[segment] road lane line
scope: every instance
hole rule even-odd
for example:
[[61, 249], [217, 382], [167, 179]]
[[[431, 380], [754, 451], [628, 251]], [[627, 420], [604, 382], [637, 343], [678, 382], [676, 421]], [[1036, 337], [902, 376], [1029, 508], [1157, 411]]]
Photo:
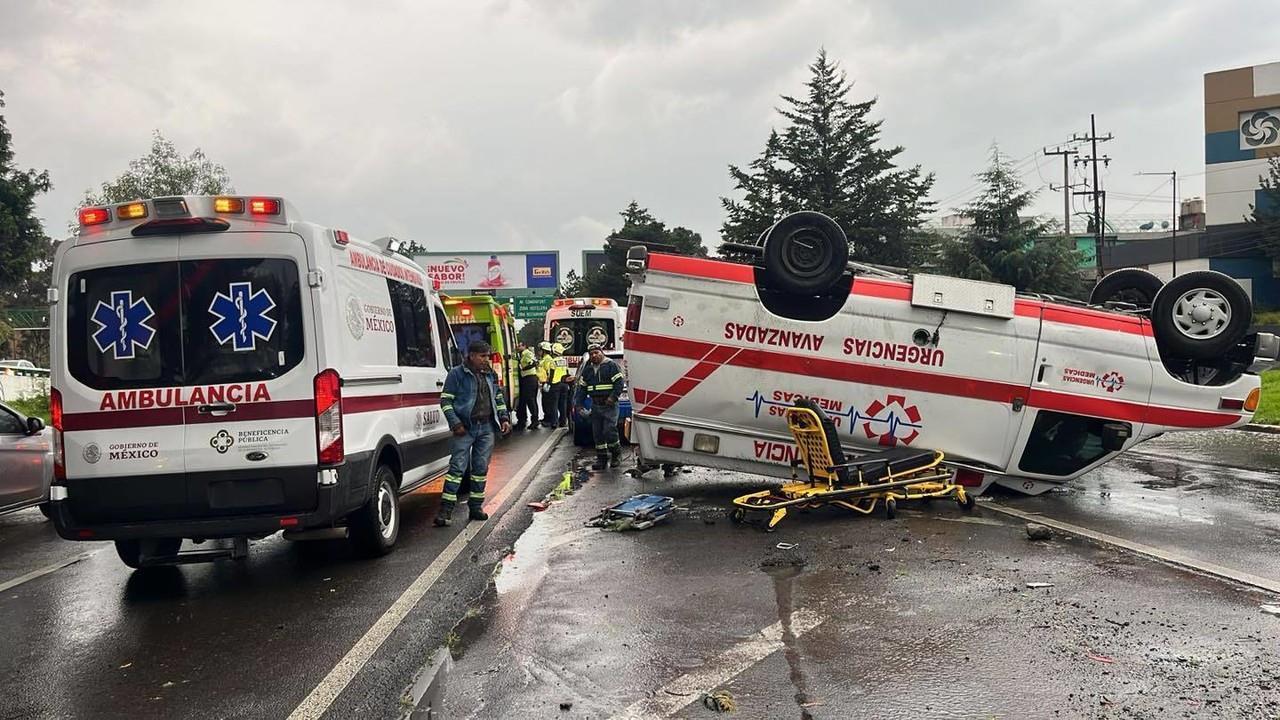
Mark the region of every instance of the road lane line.
[[[769, 626], [750, 638], [732, 646], [700, 668], [674, 679], [647, 697], [634, 703], [610, 720], [638, 720], [642, 718], [670, 717], [692, 703], [700, 700], [702, 694], [722, 686], [770, 655], [784, 648], [783, 625], [780, 621]], [[791, 627], [793, 635], [799, 638], [819, 625], [827, 619], [811, 611], [801, 609], [792, 614]]]
[[1026, 521], [1038, 523], [1061, 531], [1101, 543], [1113, 546], [1169, 564], [1269, 592], [1280, 594], [1280, 581], [1271, 579], [1193, 558], [1180, 552], [1144, 544], [1037, 514], [1033, 514], [985, 501], [978, 506]]
[[86, 559], [98, 553], [101, 549], [82, 553], [77, 555], [27, 573], [0, 584], [0, 594], [32, 580], [39, 578]]
[[[468, 522], [464, 528], [375, 622], [328, 674], [294, 710], [289, 716], [289, 720], [314, 720], [320, 718], [391, 634], [439, 579], [452, 563], [489, 522]], [[551, 451], [564, 433], [558, 430], [551, 435], [517, 471], [492, 500], [492, 508], [502, 508], [528, 475], [533, 472]]]

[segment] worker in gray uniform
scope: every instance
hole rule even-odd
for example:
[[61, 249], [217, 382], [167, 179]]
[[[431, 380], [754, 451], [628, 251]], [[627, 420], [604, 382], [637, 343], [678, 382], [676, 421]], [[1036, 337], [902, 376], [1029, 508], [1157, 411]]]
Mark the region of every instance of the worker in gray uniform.
[[591, 399], [590, 421], [597, 459], [592, 469], [602, 470], [608, 467], [610, 460], [616, 468], [621, 460], [621, 448], [617, 429], [618, 419], [618, 400], [624, 389], [623, 373], [618, 364], [604, 355], [601, 345], [592, 343], [588, 348], [589, 353], [588, 360], [580, 369], [574, 397], [574, 407], [582, 408], [587, 397]]

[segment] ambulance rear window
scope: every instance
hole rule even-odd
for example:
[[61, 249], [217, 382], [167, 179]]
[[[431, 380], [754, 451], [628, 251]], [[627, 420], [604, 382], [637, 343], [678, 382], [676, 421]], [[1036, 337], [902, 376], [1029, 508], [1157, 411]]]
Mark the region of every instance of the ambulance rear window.
[[256, 381], [276, 378], [299, 364], [304, 356], [301, 295], [296, 264], [288, 259], [223, 258], [128, 265], [81, 271], [70, 276], [67, 312], [67, 361], [72, 376], [93, 389], [107, 390]]
[[606, 350], [616, 349], [615, 323], [612, 319], [600, 318], [574, 318], [553, 321], [550, 325], [550, 340], [565, 345], [565, 356], [580, 356], [586, 353], [588, 345], [594, 343], [602, 344]]

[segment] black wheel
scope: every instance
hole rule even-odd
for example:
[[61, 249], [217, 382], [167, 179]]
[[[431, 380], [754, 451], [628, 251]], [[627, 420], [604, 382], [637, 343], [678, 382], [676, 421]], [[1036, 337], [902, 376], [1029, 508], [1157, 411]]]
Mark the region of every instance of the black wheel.
[[744, 522], [746, 518], [746, 511], [740, 507], [734, 509], [729, 516], [732, 523], [739, 524]]
[[372, 557], [385, 555], [392, 550], [398, 537], [401, 517], [398, 499], [396, 476], [393, 470], [385, 465], [379, 465], [375, 473], [373, 493], [363, 506], [349, 517], [350, 540], [359, 552]]
[[1163, 285], [1163, 281], [1148, 271], [1136, 268], [1124, 268], [1110, 273], [1101, 279], [1092, 290], [1089, 300], [1090, 304], [1101, 305], [1109, 301], [1118, 301], [1132, 304], [1142, 308], [1150, 308]]
[[49, 502], [45, 502], [38, 505], [38, 508], [42, 514], [46, 519], [52, 519], [52, 507]]
[[178, 554], [182, 543], [181, 538], [163, 538], [159, 539], [137, 539], [115, 540], [115, 547], [120, 560], [129, 567], [135, 569], [141, 568], [144, 555], [148, 558], [170, 558]]
[[895, 498], [889, 498], [884, 501], [884, 513], [886, 519], [891, 520], [896, 517], [896, 509], [897, 504]]
[[973, 495], [965, 492], [963, 499], [957, 498], [957, 503], [963, 510], [968, 511], [973, 509], [975, 505], [975, 499]]
[[1220, 357], [1243, 339], [1252, 321], [1252, 303], [1243, 288], [1231, 277], [1215, 271], [1197, 271], [1178, 276], [1163, 286], [1153, 302], [1151, 317], [1154, 335], [1163, 353], [1176, 358], [1199, 360]]
[[773, 225], [764, 235], [764, 267], [771, 286], [780, 291], [803, 295], [817, 295], [827, 292], [846, 271], [849, 250], [845, 233], [832, 219], [820, 213], [808, 211], [789, 214]]

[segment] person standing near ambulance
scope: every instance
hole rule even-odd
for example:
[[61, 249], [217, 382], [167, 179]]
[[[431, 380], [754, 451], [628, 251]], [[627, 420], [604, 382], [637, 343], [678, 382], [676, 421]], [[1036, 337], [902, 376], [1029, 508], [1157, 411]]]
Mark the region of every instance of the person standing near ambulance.
[[553, 392], [553, 384], [551, 380], [555, 373], [555, 360], [552, 350], [552, 343], [544, 340], [539, 346], [538, 378], [541, 386], [542, 411], [542, 427], [555, 428], [558, 423], [558, 410], [557, 399]]
[[538, 400], [540, 382], [538, 378], [538, 362], [533, 349], [528, 347], [523, 343], [519, 343], [518, 348], [517, 363], [519, 374], [519, 382], [520, 396], [517, 410], [518, 420], [514, 430], [523, 430], [528, 426], [531, 430], [539, 425]]
[[616, 362], [605, 357], [601, 344], [594, 343], [589, 346], [589, 360], [580, 367], [573, 404], [580, 409], [588, 396], [591, 400], [590, 421], [597, 459], [592, 467], [596, 470], [606, 469], [611, 461], [616, 469], [621, 461], [621, 447], [618, 434], [618, 401], [624, 389], [623, 372]]
[[469, 346], [465, 363], [450, 370], [446, 378], [441, 398], [441, 407], [453, 436], [451, 443], [452, 452], [443, 490], [441, 506], [433, 523], [438, 526], [448, 526], [457, 501], [463, 475], [470, 470], [469, 520], [486, 520], [488, 516], [483, 509], [489, 460], [496, 440], [496, 432], [507, 434], [510, 430], [509, 414], [489, 359], [491, 348], [487, 342], [477, 340]]
[[552, 343], [552, 350], [554, 361], [554, 368], [552, 384], [552, 390], [556, 400], [558, 427], [565, 428], [568, 424], [568, 403], [572, 387], [567, 360], [564, 356], [565, 348], [561, 343]]

